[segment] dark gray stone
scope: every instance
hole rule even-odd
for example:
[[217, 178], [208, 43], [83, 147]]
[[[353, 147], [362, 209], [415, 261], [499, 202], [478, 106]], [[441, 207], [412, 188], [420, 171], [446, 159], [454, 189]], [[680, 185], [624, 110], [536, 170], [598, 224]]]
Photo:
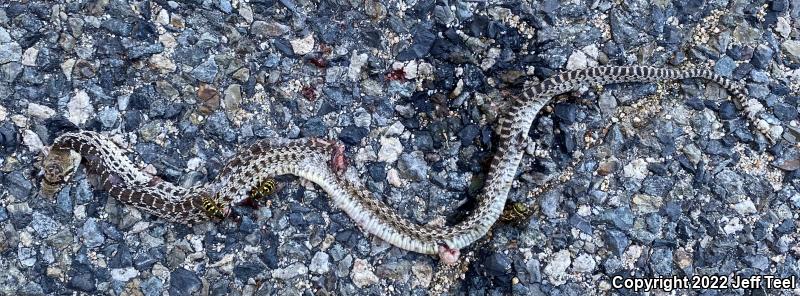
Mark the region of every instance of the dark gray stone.
[[650, 258], [650, 264], [651, 268], [656, 275], [663, 276], [668, 276], [673, 274], [673, 254], [672, 250], [668, 249], [660, 248], [656, 248], [653, 252]]
[[141, 282], [140, 287], [142, 292], [144, 296], [158, 296], [162, 295], [163, 287], [163, 282], [158, 278], [154, 276], [146, 279]]
[[102, 22], [101, 27], [105, 29], [111, 33], [114, 34], [125, 37], [130, 36], [133, 27], [131, 23], [123, 19], [117, 18], [110, 18]]
[[718, 74], [725, 77], [730, 77], [733, 73], [734, 68], [735, 69], [736, 65], [735, 61], [731, 57], [725, 56], [723, 58], [719, 59], [716, 63], [714, 67], [714, 71]]
[[634, 218], [632, 213], [630, 209], [625, 207], [621, 207], [612, 210], [608, 210], [603, 213], [598, 217], [600, 221], [604, 223], [615, 227], [618, 229], [625, 231], [631, 229], [633, 226]]
[[208, 118], [205, 125], [210, 134], [226, 142], [231, 143], [235, 141], [237, 137], [236, 133], [231, 126], [229, 121], [223, 112], [215, 112]]
[[785, 104], [777, 104], [772, 107], [774, 115], [780, 120], [786, 122], [792, 121], [798, 117], [798, 111], [796, 107]]
[[719, 111], [719, 115], [722, 120], [732, 120], [738, 117], [738, 111], [735, 105], [730, 101], [723, 101], [720, 105]]
[[343, 142], [348, 145], [353, 145], [351, 146], [359, 145], [361, 140], [368, 135], [369, 131], [365, 128], [364, 128], [351, 125], [344, 128], [339, 134], [339, 139]]
[[605, 235], [604, 240], [608, 248], [617, 256], [622, 256], [626, 249], [630, 244], [630, 240], [623, 232], [615, 230], [608, 230]]
[[192, 77], [198, 80], [203, 82], [210, 83], [214, 82], [215, 77], [219, 69], [218, 66], [213, 58], [209, 58], [199, 65], [194, 68], [191, 72]]
[[96, 286], [96, 281], [95, 274], [87, 264], [73, 264], [69, 274], [71, 274], [67, 282], [67, 287], [73, 289], [84, 292], [93, 292], [97, 289]]
[[9, 193], [20, 201], [27, 200], [31, 193], [32, 187], [33, 189], [33, 184], [28, 180], [29, 178], [25, 177], [22, 171], [16, 170], [5, 175], [3, 181]]
[[193, 272], [182, 268], [178, 268], [171, 272], [170, 277], [170, 281], [169, 290], [170, 295], [191, 295], [200, 289], [202, 284], [200, 280], [197, 275]]
[[243, 282], [247, 282], [249, 278], [254, 278], [266, 270], [268, 270], [267, 266], [259, 261], [251, 260], [247, 261], [235, 266], [233, 270], [235, 277], [239, 280]]
[[398, 161], [397, 168], [401, 175], [412, 180], [417, 181], [423, 180], [427, 178], [429, 167], [427, 163], [424, 158], [423, 154], [419, 153], [402, 153]]
[[500, 253], [495, 253], [485, 258], [484, 265], [488, 274], [492, 276], [500, 276], [507, 275], [511, 269], [511, 265], [512, 261], [507, 255]]
[[86, 247], [93, 248], [101, 246], [105, 242], [105, 238], [102, 233], [99, 226], [94, 218], [88, 218], [83, 225], [79, 232], [80, 239]]
[[642, 185], [642, 191], [647, 194], [651, 195], [664, 197], [673, 189], [674, 183], [672, 179], [668, 177], [658, 176], [648, 176], [643, 180]]
[[37, 237], [41, 239], [46, 238], [56, 233], [61, 227], [61, 225], [49, 216], [42, 214], [38, 212], [33, 212], [33, 219], [30, 225], [32, 226]]

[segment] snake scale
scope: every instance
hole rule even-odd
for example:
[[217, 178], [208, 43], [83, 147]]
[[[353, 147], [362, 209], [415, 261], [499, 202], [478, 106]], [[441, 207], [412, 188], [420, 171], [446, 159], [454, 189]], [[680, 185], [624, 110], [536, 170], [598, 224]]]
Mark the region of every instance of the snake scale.
[[116, 199], [174, 222], [189, 223], [224, 217], [230, 210], [230, 206], [245, 201], [249, 192], [274, 176], [289, 174], [306, 179], [316, 184], [330, 196], [334, 205], [351, 217], [363, 230], [397, 247], [415, 252], [439, 255], [443, 263], [455, 263], [460, 250], [485, 235], [501, 213], [527, 144], [529, 128], [540, 110], [553, 96], [586, 86], [631, 82], [646, 82], [692, 78], [702, 78], [716, 83], [727, 90], [737, 105], [744, 109], [745, 117], [763, 134], [772, 140], [779, 132], [757, 117], [757, 112], [764, 109], [757, 100], [747, 100], [745, 88], [706, 69], [671, 69], [640, 66], [603, 66], [559, 73], [524, 91], [522, 95], [512, 100], [506, 114], [499, 121], [499, 140], [478, 206], [464, 221], [452, 226], [419, 225], [400, 216], [379, 200], [372, 197], [356, 178], [355, 169], [343, 167], [343, 146], [334, 142], [311, 138], [290, 140], [280, 139], [262, 140], [238, 151], [226, 164], [213, 182], [189, 188], [183, 188], [141, 172], [114, 143], [99, 133], [87, 131], [64, 134], [54, 140], [51, 150], [44, 163], [45, 176], [44, 185], [56, 188], [68, 180], [79, 163], [73, 159], [71, 168], [57, 165], [59, 159], [71, 155], [76, 159], [81, 159], [89, 172], [100, 176], [100, 186]]

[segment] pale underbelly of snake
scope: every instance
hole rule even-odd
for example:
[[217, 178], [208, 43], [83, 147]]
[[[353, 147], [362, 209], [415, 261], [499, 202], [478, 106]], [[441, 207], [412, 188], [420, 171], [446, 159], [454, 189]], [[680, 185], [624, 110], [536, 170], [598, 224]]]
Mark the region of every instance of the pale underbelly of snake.
[[239, 151], [228, 162], [214, 181], [190, 188], [183, 188], [142, 173], [114, 143], [98, 133], [86, 131], [64, 134], [56, 139], [45, 162], [45, 185], [58, 186], [68, 180], [77, 162], [70, 168], [56, 165], [54, 160], [67, 154], [80, 154], [89, 172], [100, 176], [102, 188], [121, 202], [137, 207], [174, 222], [191, 223], [210, 219], [221, 215], [211, 209], [219, 206], [223, 212], [247, 198], [250, 190], [266, 180], [279, 175], [289, 174], [306, 179], [318, 185], [331, 197], [333, 204], [347, 214], [364, 230], [400, 248], [426, 254], [438, 254], [444, 263], [454, 263], [459, 255], [459, 250], [485, 235], [498, 218], [502, 211], [527, 143], [528, 131], [539, 110], [554, 96], [583, 86], [630, 82], [640, 82], [694, 78], [702, 78], [715, 82], [727, 90], [736, 103], [746, 110], [745, 116], [763, 134], [772, 139], [781, 132], [757, 117], [757, 112], [763, 108], [757, 100], [748, 100], [742, 87], [708, 70], [698, 69], [682, 70], [635, 66], [610, 66], [564, 72], [552, 77], [525, 91], [521, 97], [513, 100], [506, 115], [499, 120], [499, 142], [493, 158], [481, 197], [475, 210], [464, 221], [452, 226], [432, 226], [413, 223], [397, 214], [379, 200], [372, 197], [355, 178], [354, 168], [346, 169], [338, 164], [341, 160], [341, 146], [335, 143], [317, 139], [279, 140], [263, 140]]

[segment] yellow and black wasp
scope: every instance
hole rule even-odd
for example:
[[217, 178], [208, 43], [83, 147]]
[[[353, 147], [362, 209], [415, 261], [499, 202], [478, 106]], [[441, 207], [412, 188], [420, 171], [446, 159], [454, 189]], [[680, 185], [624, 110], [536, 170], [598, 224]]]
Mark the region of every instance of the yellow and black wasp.
[[222, 207], [214, 198], [208, 197], [202, 197], [202, 205], [205, 210], [207, 215], [220, 220], [224, 218], [225, 214]]
[[515, 224], [519, 224], [526, 220], [532, 214], [532, 210], [525, 203], [521, 202], [510, 202], [505, 205], [504, 209], [499, 218], [501, 222]]
[[278, 188], [278, 184], [275, 179], [267, 178], [256, 186], [251, 190], [249, 198], [252, 200], [258, 200], [266, 197], [274, 193]]

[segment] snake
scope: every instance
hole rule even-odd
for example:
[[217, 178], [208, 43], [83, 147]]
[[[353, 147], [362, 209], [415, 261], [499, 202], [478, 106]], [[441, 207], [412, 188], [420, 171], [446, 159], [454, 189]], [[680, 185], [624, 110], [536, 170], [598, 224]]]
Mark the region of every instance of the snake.
[[600, 66], [562, 72], [523, 90], [521, 94], [510, 99], [507, 110], [499, 119], [495, 131], [499, 137], [488, 171], [485, 184], [475, 208], [465, 219], [453, 225], [421, 224], [413, 222], [403, 217], [369, 192], [358, 178], [356, 170], [345, 165], [343, 144], [318, 138], [283, 139], [279, 138], [263, 139], [240, 149], [228, 160], [214, 179], [207, 183], [185, 188], [144, 173], [136, 167], [119, 146], [100, 133], [86, 130], [62, 134], [54, 140], [49, 153], [44, 160], [43, 188], [57, 188], [67, 182], [77, 166], [82, 162], [88, 173], [99, 175], [99, 186], [111, 196], [126, 204], [139, 208], [170, 221], [188, 224], [223, 218], [230, 214], [230, 207], [247, 201], [254, 191], [267, 192], [272, 190], [260, 189], [273, 178], [282, 175], [292, 175], [312, 182], [326, 192], [335, 206], [349, 216], [361, 230], [400, 248], [417, 253], [437, 255], [444, 264], [456, 264], [460, 255], [460, 250], [486, 235], [501, 214], [529, 139], [528, 131], [540, 110], [556, 95], [588, 86], [636, 82], [651, 82], [699, 78], [714, 82], [726, 90], [737, 106], [745, 110], [745, 117], [768, 139], [773, 140], [776, 130], [759, 118], [757, 112], [764, 109], [757, 100], [748, 100], [746, 88], [705, 68], [678, 69], [643, 66]]

